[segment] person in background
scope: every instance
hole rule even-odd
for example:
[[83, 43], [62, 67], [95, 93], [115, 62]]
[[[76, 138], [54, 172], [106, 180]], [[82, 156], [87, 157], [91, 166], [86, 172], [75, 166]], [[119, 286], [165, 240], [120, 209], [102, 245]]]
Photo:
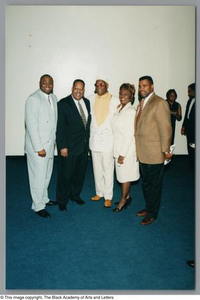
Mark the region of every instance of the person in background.
[[152, 77], [148, 76], [144, 76], [139, 79], [139, 98], [143, 99], [139, 103], [135, 120], [135, 126], [136, 150], [139, 161], [140, 175], [141, 176], [143, 193], [146, 205], [144, 209], [138, 212], [136, 216], [144, 217], [140, 223], [142, 225], [149, 225], [157, 219], [161, 201], [163, 176], [164, 172], [164, 160], [170, 160], [172, 156], [170, 152], [171, 138], [172, 132], [169, 107], [166, 101], [154, 93], [154, 85]]
[[134, 132], [134, 124], [136, 111], [133, 105], [135, 97], [135, 88], [133, 84], [125, 83], [120, 86], [119, 93], [120, 103], [114, 116], [111, 122], [112, 127], [114, 136], [114, 149], [115, 167], [117, 179], [121, 184], [122, 191], [122, 195], [117, 207], [113, 209], [113, 212], [120, 212], [124, 208], [126, 209], [131, 202], [130, 192], [131, 182], [139, 179], [139, 164], [137, 160], [136, 151]]
[[25, 151], [27, 158], [28, 172], [31, 196], [32, 198], [32, 210], [37, 213], [38, 216], [47, 218], [51, 217], [49, 213], [45, 208], [48, 206], [56, 205], [57, 202], [50, 200], [48, 196], [48, 188], [52, 174], [54, 157], [54, 152], [56, 136], [57, 112], [57, 97], [52, 94], [53, 88], [53, 79], [50, 75], [46, 74], [41, 76], [39, 84], [40, 88], [28, 97], [25, 107]]
[[181, 105], [176, 101], [177, 97], [177, 93], [176, 93], [175, 89], [171, 89], [167, 91], [166, 96], [167, 99], [166, 100], [168, 103], [170, 109], [171, 115], [172, 134], [171, 146], [172, 145], [174, 144], [175, 135], [176, 121], [181, 121], [182, 117], [182, 112]]
[[[186, 261], [187, 265], [191, 267], [195, 267], [195, 260], [190, 260]], [[190, 146], [191, 147], [195, 150], [195, 144], [193, 143], [191, 143]]]
[[114, 113], [116, 109], [119, 104], [119, 99], [108, 92], [108, 86], [109, 88], [108, 80], [103, 76], [98, 76], [95, 85], [95, 94], [87, 98], [90, 100], [91, 105], [91, 109], [92, 119], [90, 133], [90, 139], [89, 143], [91, 152], [93, 168], [95, 184], [96, 195], [91, 198], [92, 201], [100, 201], [104, 196], [104, 207], [110, 208], [112, 204], [113, 191], [114, 171], [113, 144], [113, 135], [111, 126], [111, 122]]
[[184, 135], [186, 135], [187, 141], [187, 146], [189, 161], [189, 167], [190, 169], [194, 169], [195, 165], [195, 148], [190, 146], [190, 144], [195, 144], [195, 97], [195, 83], [193, 83], [188, 86], [188, 94], [189, 98], [187, 103], [186, 108], [185, 114], [181, 130], [181, 134]]
[[84, 205], [85, 201], [80, 198], [80, 194], [82, 190], [85, 176], [88, 159], [89, 139], [90, 124], [91, 120], [90, 109], [90, 101], [84, 97], [85, 83], [82, 79], [76, 79], [73, 83], [71, 95], [68, 96], [62, 99], [58, 102], [58, 116], [57, 131], [56, 135], [58, 151], [58, 169], [57, 192], [57, 199], [60, 211], [64, 212], [67, 210], [67, 206], [69, 199], [80, 205]]

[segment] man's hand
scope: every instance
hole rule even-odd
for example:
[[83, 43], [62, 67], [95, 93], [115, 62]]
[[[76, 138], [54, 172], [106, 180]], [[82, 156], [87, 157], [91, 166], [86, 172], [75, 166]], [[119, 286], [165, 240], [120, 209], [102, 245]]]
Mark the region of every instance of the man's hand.
[[60, 152], [62, 157], [67, 157], [68, 155], [68, 149], [66, 148], [63, 149], [62, 148]]
[[45, 157], [46, 156], [46, 152], [44, 148], [43, 150], [38, 151], [38, 156]]
[[172, 160], [171, 159], [173, 155], [173, 154], [169, 152], [165, 152], [167, 153], [164, 153], [164, 156], [165, 160], [170, 161], [168, 160]]

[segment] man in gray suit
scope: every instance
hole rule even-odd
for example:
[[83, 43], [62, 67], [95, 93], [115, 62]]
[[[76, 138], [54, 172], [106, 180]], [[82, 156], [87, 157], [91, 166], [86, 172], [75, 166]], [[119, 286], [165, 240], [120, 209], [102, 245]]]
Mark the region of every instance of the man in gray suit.
[[58, 204], [56, 202], [49, 200], [47, 191], [51, 177], [53, 168], [54, 153], [57, 118], [57, 100], [56, 96], [52, 94], [53, 86], [53, 79], [50, 75], [46, 74], [40, 78], [39, 89], [29, 96], [26, 102], [25, 109], [25, 152], [27, 157], [27, 161], [29, 181], [32, 200], [32, 208], [39, 216], [47, 218], [51, 216], [50, 215], [45, 208], [47, 204], [50, 206]]

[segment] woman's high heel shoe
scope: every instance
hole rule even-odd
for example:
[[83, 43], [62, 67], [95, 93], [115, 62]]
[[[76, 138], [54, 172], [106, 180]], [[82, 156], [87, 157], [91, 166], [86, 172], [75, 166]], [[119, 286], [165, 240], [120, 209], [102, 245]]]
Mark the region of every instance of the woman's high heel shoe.
[[[120, 212], [123, 208], [126, 209], [127, 209], [127, 207], [131, 204], [131, 200], [132, 200], [130, 196], [127, 200], [126, 198], [126, 201], [124, 205], [120, 208], [117, 207], [112, 210], [114, 212]], [[118, 203], [119, 205], [119, 202]]]
[[132, 199], [131, 197], [130, 197], [126, 199], [127, 206], [130, 206]]
[[117, 207], [111, 210], [114, 212], [118, 212], [122, 211], [123, 208], [127, 209], [125, 207], [125, 205], [120, 208]]

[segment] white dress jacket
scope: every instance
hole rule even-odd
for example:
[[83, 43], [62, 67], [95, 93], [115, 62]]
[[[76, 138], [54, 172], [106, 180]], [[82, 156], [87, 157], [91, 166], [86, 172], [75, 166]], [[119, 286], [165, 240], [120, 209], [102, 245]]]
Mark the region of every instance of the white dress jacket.
[[[129, 102], [120, 112], [120, 108], [118, 108], [113, 118], [111, 123], [114, 137], [114, 154], [116, 170], [117, 178], [119, 182], [135, 181], [139, 179], [139, 164], [137, 160], [136, 149], [135, 139], [134, 134], [134, 127], [136, 111], [134, 107]], [[125, 157], [123, 164], [119, 165], [117, 162], [117, 160], [120, 155]]]

